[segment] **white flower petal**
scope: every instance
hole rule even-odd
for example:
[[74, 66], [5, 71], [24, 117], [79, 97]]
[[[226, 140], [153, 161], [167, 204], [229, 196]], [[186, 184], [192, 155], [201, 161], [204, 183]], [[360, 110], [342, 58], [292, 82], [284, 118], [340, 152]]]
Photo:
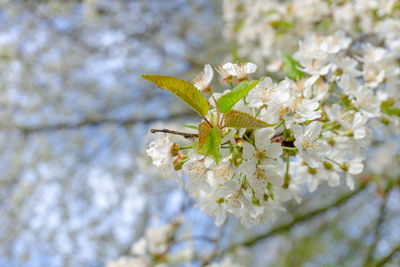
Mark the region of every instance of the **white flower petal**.
[[250, 73], [254, 73], [256, 71], [257, 67], [258, 66], [253, 63], [249, 62], [246, 64], [246, 69], [247, 71], [245, 72]]
[[225, 210], [221, 208], [218, 208], [215, 215], [216, 216], [215, 221], [215, 225], [217, 226], [221, 226], [225, 221], [227, 217], [227, 214]]
[[222, 67], [228, 74], [233, 76], [237, 76], [237, 72], [235, 66], [237, 64], [227, 63], [222, 66]]
[[266, 149], [268, 144], [270, 144], [270, 141], [274, 134], [274, 130], [270, 128], [265, 128], [257, 130], [254, 133], [255, 140], [255, 144], [258, 149], [264, 150]]
[[204, 80], [204, 84], [205, 84], [209, 85], [212, 80], [213, 76], [213, 72], [212, 67], [208, 64], [206, 64], [204, 68], [204, 77], [203, 75]]
[[283, 151], [282, 146], [278, 143], [270, 143], [266, 148], [266, 152], [268, 156], [268, 157], [273, 158], [278, 158], [281, 154], [282, 156]]
[[267, 165], [268, 166], [264, 166], [264, 170], [266, 175], [270, 180], [269, 181], [273, 184], [271, 185], [278, 186], [282, 186], [284, 182], [284, 181], [283, 177], [278, 174], [278, 173], [271, 169], [271, 167]]
[[340, 182], [340, 177], [338, 173], [336, 172], [332, 172], [331, 174], [328, 182], [329, 186], [334, 187], [338, 186]]
[[309, 192], [314, 192], [317, 188], [319, 184], [319, 179], [318, 179], [314, 177], [312, 177], [310, 181], [308, 183], [308, 188]]
[[244, 144], [243, 142], [243, 153], [242, 155], [244, 160], [249, 160], [254, 159], [254, 155], [256, 151], [255, 150], [254, 146], [249, 143], [245, 142]]
[[322, 129], [321, 124], [316, 121], [313, 121], [309, 126], [308, 128], [309, 134], [308, 134], [312, 140], [316, 139], [320, 134]]
[[357, 160], [353, 161], [349, 164], [349, 170], [348, 170], [350, 174], [354, 175], [359, 174], [363, 171], [364, 167], [364, 165], [361, 161]]
[[347, 186], [351, 189], [349, 190], [354, 190], [355, 183], [353, 177], [349, 174], [347, 174], [346, 177], [346, 182]]

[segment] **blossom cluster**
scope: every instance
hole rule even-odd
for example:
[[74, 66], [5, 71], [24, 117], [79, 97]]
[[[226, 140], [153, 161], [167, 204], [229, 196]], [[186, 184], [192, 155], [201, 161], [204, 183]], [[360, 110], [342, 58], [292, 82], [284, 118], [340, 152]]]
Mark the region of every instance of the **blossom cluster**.
[[268, 71], [275, 71], [279, 69], [282, 52], [291, 53], [297, 49], [298, 41], [314, 33], [325, 35], [332, 35], [339, 30], [353, 37], [362, 36], [376, 36], [383, 40], [386, 47], [390, 49], [397, 59], [400, 55], [399, 23], [400, 9], [397, 0], [335, 0], [331, 1], [319, 0], [289, 0], [285, 1], [273, 0], [269, 1], [257, 0], [223, 0], [224, 36], [237, 44], [237, 53], [240, 58], [245, 58], [260, 63], [269, 62], [266, 66]]
[[[392, 30], [384, 32], [376, 30], [371, 36], [362, 34], [355, 36], [347, 32], [351, 25], [344, 24], [342, 28], [325, 35], [315, 32], [304, 34], [300, 40], [298, 48], [292, 55], [285, 55], [279, 68], [283, 68], [285, 75], [280, 79], [277, 75], [251, 79], [258, 67], [253, 63], [225, 63], [216, 68], [226, 89], [219, 93], [211, 87], [215, 71], [207, 64], [203, 72], [193, 80], [193, 85], [205, 95], [209, 95], [207, 112], [199, 126], [188, 126], [197, 132], [182, 135], [192, 141], [183, 145], [172, 141], [167, 131], [150, 145], [147, 151], [153, 162], [168, 178], [176, 180], [190, 195], [202, 211], [214, 217], [217, 226], [223, 224], [228, 215], [236, 216], [246, 226], [263, 223], [270, 218], [274, 218], [276, 211], [284, 210], [284, 202], [293, 199], [300, 203], [300, 190], [304, 184], [311, 193], [324, 181], [331, 187], [339, 186], [342, 178], [350, 190], [355, 188], [355, 177], [361, 177], [367, 153], [378, 131], [384, 129], [386, 135], [398, 135], [400, 131], [400, 81], [399, 54], [400, 21], [387, 15], [395, 9], [393, 1], [387, 1], [388, 12], [376, 15], [390, 17], [374, 25], [374, 30], [385, 26]], [[311, 25], [332, 11], [325, 1], [288, 1], [283, 6], [276, 1], [255, 1], [250, 10], [263, 10], [273, 17], [289, 14], [293, 21], [302, 17], [306, 29], [313, 29]], [[357, 9], [353, 16], [361, 16], [357, 2], [380, 2], [378, 1], [345, 1], [336, 9], [351, 8]], [[273, 39], [264, 33], [261, 37], [278, 43], [266, 46], [279, 50], [275, 45], [279, 45], [281, 40], [275, 35]], [[338, 26], [342, 19], [349, 20], [335, 13], [329, 27]], [[251, 30], [243, 34], [241, 41], [250, 35], [262, 31], [252, 24]], [[309, 17], [299, 13], [306, 10], [305, 6], [313, 6]], [[258, 17], [246, 16], [243, 23], [253, 23]], [[392, 172], [391, 177], [398, 177], [400, 173], [398, 166]], [[360, 27], [366, 27], [370, 21], [363, 17]], [[201, 149], [205, 139], [210, 140], [207, 149]], [[159, 82], [160, 89], [168, 89], [168, 84]], [[320, 17], [311, 16], [315, 7]], [[236, 98], [240, 92], [245, 92], [242, 98]], [[393, 158], [399, 157], [394, 147]], [[175, 94], [181, 97], [182, 92], [175, 90]], [[263, 47], [257, 51], [271, 50]], [[239, 4], [247, 1], [232, 1]], [[225, 108], [230, 103], [233, 107]]]

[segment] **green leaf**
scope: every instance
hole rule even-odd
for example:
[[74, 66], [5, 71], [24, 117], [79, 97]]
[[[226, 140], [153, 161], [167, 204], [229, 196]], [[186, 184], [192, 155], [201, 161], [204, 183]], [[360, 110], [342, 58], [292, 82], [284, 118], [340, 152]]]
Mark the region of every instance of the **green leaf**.
[[225, 113], [231, 109], [237, 102], [245, 96], [246, 96], [248, 92], [256, 86], [259, 82], [258, 80], [253, 80], [255, 81], [244, 81], [242, 82], [238, 85], [230, 92], [220, 97], [217, 101], [220, 112]]
[[384, 113], [390, 116], [399, 116], [400, 118], [400, 109], [398, 108], [387, 108], [382, 110], [380, 110]]
[[219, 164], [220, 152], [219, 146], [220, 146], [222, 138], [220, 133], [217, 128], [212, 128], [212, 129], [209, 134], [209, 137], [203, 146], [200, 150], [200, 152], [206, 155], [214, 157], [215, 160], [217, 165]]
[[265, 122], [255, 118], [250, 115], [249, 114], [234, 110], [229, 110], [225, 115], [224, 122], [226, 127], [233, 127], [251, 129], [256, 129], [274, 126]]
[[208, 139], [210, 135], [212, 128], [207, 122], [203, 121], [203, 122], [199, 124], [198, 128], [199, 132], [198, 143], [200, 149], [201, 149]]
[[181, 125], [183, 126], [190, 129], [198, 130], [198, 126], [193, 125], [189, 125], [183, 124]]
[[191, 107], [195, 111], [201, 116], [204, 117], [208, 112], [208, 101], [203, 95], [195, 86], [188, 82], [171, 76], [155, 75], [140, 75], [145, 79], [156, 84], [160, 88], [165, 90], [169, 90]]
[[285, 73], [289, 78], [294, 80], [299, 79], [304, 77], [304, 73], [300, 70], [297, 68], [300, 66], [299, 62], [294, 59], [288, 54], [284, 54], [283, 59], [283, 69]]
[[381, 112], [386, 114], [390, 116], [394, 115], [395, 116], [400, 116], [400, 109], [398, 108], [392, 108], [392, 107], [395, 103], [396, 102], [392, 99], [388, 99], [390, 100], [383, 101], [381, 104]]
[[286, 21], [282, 21], [283, 20], [279, 21], [274, 21], [269, 24], [275, 29], [277, 35], [282, 34], [287, 32], [294, 27], [295, 24], [292, 22]]

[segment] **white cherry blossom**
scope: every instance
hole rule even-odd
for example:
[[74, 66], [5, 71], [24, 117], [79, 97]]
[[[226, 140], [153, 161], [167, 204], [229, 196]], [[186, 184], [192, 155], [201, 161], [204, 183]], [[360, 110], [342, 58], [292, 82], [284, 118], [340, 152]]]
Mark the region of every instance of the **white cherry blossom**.
[[310, 167], [315, 168], [321, 163], [321, 157], [323, 156], [324, 150], [326, 146], [318, 140], [322, 130], [321, 125], [315, 121], [310, 124], [306, 126], [304, 126], [297, 124], [294, 125], [294, 134], [295, 140], [294, 144], [298, 149], [301, 157]]

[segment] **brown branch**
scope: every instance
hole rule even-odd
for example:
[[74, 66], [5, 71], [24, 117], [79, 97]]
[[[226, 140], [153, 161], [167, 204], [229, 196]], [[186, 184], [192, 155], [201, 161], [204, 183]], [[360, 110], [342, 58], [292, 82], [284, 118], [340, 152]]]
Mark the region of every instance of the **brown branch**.
[[197, 138], [198, 136], [198, 134], [189, 133], [177, 131], [175, 131], [167, 129], [163, 128], [165, 129], [151, 129], [151, 133], [163, 133], [177, 135], [183, 136], [185, 138]]
[[341, 206], [347, 202], [350, 199], [362, 191], [366, 188], [366, 184], [362, 184], [359, 188], [345, 195], [340, 197], [332, 203], [319, 208], [304, 214], [295, 215], [293, 219], [288, 223], [281, 225], [279, 225], [273, 228], [268, 232], [264, 234], [256, 236], [245, 241], [240, 243], [235, 244], [229, 247], [222, 251], [221, 251], [220, 255], [233, 251], [237, 248], [243, 246], [251, 246], [255, 245], [259, 241], [267, 239], [272, 236], [290, 230], [294, 226], [299, 223], [307, 221], [319, 215], [323, 214], [332, 208]]

